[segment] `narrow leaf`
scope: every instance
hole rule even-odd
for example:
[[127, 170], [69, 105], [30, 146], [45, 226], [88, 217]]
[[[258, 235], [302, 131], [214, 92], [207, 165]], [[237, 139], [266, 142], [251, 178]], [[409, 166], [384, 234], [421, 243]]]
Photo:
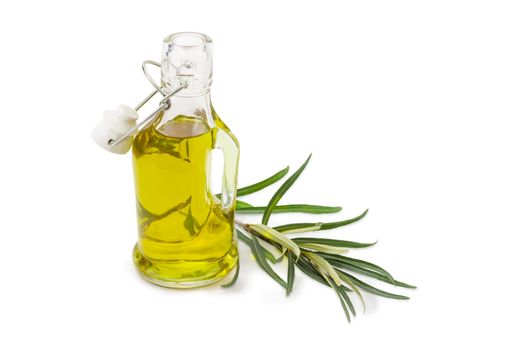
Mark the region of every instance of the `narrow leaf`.
[[395, 285], [395, 280], [389, 272], [377, 265], [360, 259], [356, 259], [344, 256], [325, 253], [317, 253], [320, 255], [327, 258], [340, 261], [341, 262], [345, 262], [353, 264], [353, 265], [373, 270], [382, 274], [390, 279], [391, 283]]
[[[282, 260], [283, 256], [278, 259], [270, 252], [268, 250], [261, 246], [261, 247], [264, 252], [264, 256], [274, 264], [278, 263]], [[238, 238], [251, 248], [252, 245], [252, 240], [241, 232], [239, 229], [236, 229]]]
[[250, 204], [249, 203], [238, 200], [236, 200], [236, 210], [240, 209], [241, 208], [250, 208], [254, 206]]
[[303, 227], [297, 227], [293, 229], [286, 229], [284, 233], [287, 234], [300, 233], [311, 232], [320, 230], [320, 225], [309, 225], [311, 226]]
[[370, 285], [364, 282], [349, 274], [344, 272], [344, 274], [348, 276], [354, 284], [355, 284], [360, 288], [372, 294], [377, 295], [388, 298], [394, 299], [405, 300], [409, 299], [409, 297], [401, 295], [394, 294], [381, 290]]
[[363, 306], [363, 310], [365, 311], [365, 302], [361, 293], [357, 287], [346, 274], [342, 273], [341, 271], [337, 270], [337, 273], [338, 275], [342, 280], [343, 281], [352, 288], [353, 291], [357, 294], [361, 301]]
[[295, 275], [295, 263], [292, 252], [288, 250], [287, 254], [288, 262], [287, 281], [287, 285], [286, 294], [288, 297], [292, 291]]
[[284, 182], [282, 186], [278, 189], [270, 200], [264, 212], [262, 220], [262, 224], [267, 224], [271, 214], [279, 201], [283, 196], [287, 192], [297, 179], [306, 167], [311, 157], [311, 153], [301, 167]]
[[[328, 230], [351, 224], [360, 220], [367, 214], [368, 210], [367, 208], [360, 216], [346, 220], [334, 222], [324, 223], [320, 222], [316, 223], [296, 223], [277, 226], [273, 227], [276, 230], [282, 233], [294, 233], [291, 231], [303, 228], [307, 228], [315, 226], [320, 226], [320, 230]], [[302, 231], [305, 232], [307, 231]]]
[[244, 187], [238, 189], [237, 192], [237, 196], [242, 196], [257, 192], [275, 183], [284, 177], [288, 173], [289, 169], [289, 167], [285, 167], [287, 168], [281, 170], [268, 178], [265, 179], [257, 183]]
[[318, 252], [334, 254], [346, 254], [348, 251], [348, 249], [339, 247], [330, 246], [318, 244], [306, 243], [301, 243], [298, 247], [312, 250]]
[[232, 279], [228, 283], [221, 285], [221, 287], [226, 288], [228, 288], [235, 284], [236, 280], [237, 281], [240, 269], [240, 263], [239, 258], [236, 264], [236, 270], [234, 275]]
[[[311, 262], [305, 259], [301, 259], [297, 261], [296, 262], [296, 266], [304, 273], [311, 278], [324, 285], [330, 287], [328, 283], [324, 278], [316, 269]], [[345, 291], [351, 292], [351, 290], [345, 286], [343, 285], [339, 287], [339, 288]]]
[[321, 224], [321, 230], [327, 230], [351, 224], [360, 220], [368, 213], [368, 209], [366, 209], [363, 213], [356, 217], [351, 219], [335, 222]]
[[265, 238], [275, 242], [288, 249], [292, 251], [296, 255], [296, 259], [298, 259], [300, 254], [300, 250], [297, 244], [290, 239], [289, 238], [268, 226], [263, 224], [252, 224], [246, 226], [257, 234]]
[[[276, 230], [282, 233], [291, 233], [306, 232], [310, 232], [306, 230], [316, 227], [319, 227], [318, 231], [323, 223], [318, 222], [320, 223], [294, 223], [272, 227]], [[309, 230], [312, 231], [317, 231], [315, 230]], [[303, 231], [298, 231], [301, 230]]]
[[271, 267], [266, 261], [262, 247], [258, 241], [257, 237], [253, 237], [251, 247], [255, 257], [261, 268], [271, 277], [279, 284], [286, 289], [287, 287], [286, 283]]
[[339, 286], [343, 283], [342, 282], [335, 269], [324, 259], [318, 255], [314, 253], [308, 252], [304, 252], [305, 256], [314, 264], [317, 269], [323, 276], [326, 275], [332, 278], [336, 285]]
[[332, 282], [330, 276], [323, 270], [319, 268], [318, 269], [316, 264], [315, 267], [311, 262], [308, 266], [305, 259], [301, 259], [301, 260], [297, 262], [298, 267], [309, 276], [318, 281], [333, 289], [336, 293], [340, 300], [345, 314], [348, 321], [350, 322], [350, 316], [346, 306], [346, 304], [340, 291], [345, 286], [339, 286]]
[[[298, 259], [300, 260], [296, 261], [296, 265], [304, 274], [320, 283], [321, 283], [327, 287], [332, 287], [316, 269], [311, 262], [305, 259]], [[343, 291], [352, 292], [352, 290], [351, 290], [345, 286], [340, 286], [339, 288], [343, 290]]]
[[251, 246], [251, 239], [245, 235], [238, 229], [236, 229], [237, 235], [239, 239], [248, 245]]
[[288, 249], [284, 248], [283, 249], [279, 246], [275, 245], [272, 241], [260, 240], [259, 239], [259, 244], [261, 245], [263, 249], [270, 253], [271, 257], [271, 258], [268, 259], [274, 264], [283, 260], [283, 256], [284, 257], [287, 250]]
[[[320, 214], [326, 214], [335, 213], [341, 210], [341, 207], [326, 206], [305, 204], [290, 204], [286, 205], [282, 205], [273, 207], [272, 213], [297, 213]], [[235, 209], [236, 211], [243, 214], [260, 214], [265, 212], [268, 207], [260, 206], [243, 206]]]
[[329, 285], [325, 279], [318, 273], [314, 267], [309, 261], [304, 259], [301, 259], [296, 262], [296, 266], [304, 273], [313, 279], [329, 287]]
[[338, 291], [346, 302], [353, 316], [356, 316], [356, 312], [353, 304], [348, 295], [343, 288], [339, 287], [336, 287]]
[[326, 280], [330, 286], [335, 292], [340, 300], [343, 310], [349, 323], [351, 322], [349, 311], [348, 311], [346, 303], [343, 298], [342, 294], [340, 292], [340, 287], [331, 282], [330, 276], [324, 275], [323, 276]]
[[349, 241], [323, 238], [317, 238], [307, 237], [305, 238], [297, 238], [291, 239], [296, 243], [300, 244], [301, 243], [308, 243], [324, 245], [336, 247], [351, 248], [361, 248], [370, 247], [378, 242], [370, 243], [361, 243]]
[[[388, 278], [386, 276], [374, 271], [364, 268], [345, 262], [341, 262], [336, 260], [332, 260], [326, 259], [331, 265], [338, 269], [344, 269], [369, 277], [376, 279], [389, 284], [393, 284], [393, 282]], [[400, 287], [413, 289], [417, 287], [400, 281], [395, 280], [395, 285]]]

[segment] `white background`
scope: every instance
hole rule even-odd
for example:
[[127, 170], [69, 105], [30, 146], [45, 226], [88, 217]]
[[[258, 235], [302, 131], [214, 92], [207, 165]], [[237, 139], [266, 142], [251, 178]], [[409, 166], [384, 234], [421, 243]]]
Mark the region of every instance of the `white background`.
[[[507, 1], [382, 1], [238, 2], [186, 1], [105, 2], [4, 1], [0, 7], [1, 160], [0, 349], [217, 349], [305, 347], [419, 349], [472, 347], [508, 350], [508, 247], [510, 231], [509, 178], [510, 11]], [[420, 287], [415, 291], [385, 289], [410, 295], [411, 300], [403, 302], [366, 295], [367, 310], [348, 324], [334, 293], [298, 272], [293, 294], [286, 299], [283, 289], [261, 271], [244, 245], [241, 250], [241, 275], [233, 289], [214, 287], [190, 291], [168, 290], [148, 284], [138, 277], [129, 257], [137, 236], [130, 156], [111, 155], [94, 145], [89, 134], [105, 109], [115, 108], [120, 102], [135, 105], [151, 90], [140, 69], [141, 60], [160, 58], [161, 40], [166, 34], [188, 30], [206, 32], [215, 41], [214, 106], [241, 141], [240, 185], [250, 184], [290, 164], [294, 171], [312, 151], [312, 162], [281, 203], [309, 203], [344, 206], [343, 212], [318, 219], [325, 221], [351, 217], [370, 207], [369, 215], [359, 224], [321, 234], [330, 237], [368, 241], [380, 239], [374, 248], [349, 253], [385, 266], [398, 278]], [[272, 224], [312, 220], [311, 216], [274, 216]], [[248, 200], [264, 205], [276, 186]]]

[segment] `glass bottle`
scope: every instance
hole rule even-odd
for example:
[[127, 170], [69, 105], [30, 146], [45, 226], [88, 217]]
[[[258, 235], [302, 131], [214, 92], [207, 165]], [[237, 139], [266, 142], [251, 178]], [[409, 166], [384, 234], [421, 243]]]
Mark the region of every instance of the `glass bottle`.
[[[234, 233], [234, 213], [239, 153], [239, 145], [236, 138], [215, 112], [211, 104], [209, 91], [212, 80], [212, 40], [204, 34], [187, 32], [170, 35], [164, 39], [161, 67], [161, 85], [167, 93], [187, 82], [187, 86], [173, 97], [171, 107], [157, 116], [155, 122], [138, 133], [134, 139], [132, 148], [139, 234], [139, 238], [133, 252], [133, 260], [142, 277], [153, 283], [167, 287], [188, 288], [203, 286], [214, 282], [225, 276], [236, 265], [238, 257], [236, 237]], [[222, 194], [216, 194], [211, 192], [211, 150], [220, 149], [223, 155]]]

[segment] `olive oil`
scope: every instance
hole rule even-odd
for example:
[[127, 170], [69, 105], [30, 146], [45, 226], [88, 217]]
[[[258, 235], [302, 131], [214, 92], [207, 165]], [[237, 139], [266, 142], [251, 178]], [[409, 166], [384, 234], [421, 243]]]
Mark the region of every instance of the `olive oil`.
[[209, 183], [210, 153], [217, 141], [225, 131], [216, 126], [211, 127], [202, 117], [180, 115], [162, 124], [157, 122], [138, 133], [133, 142], [133, 161], [138, 220], [139, 240], [133, 251], [133, 258], [136, 266], [143, 277], [154, 283], [166, 286], [186, 288], [199, 286], [211, 283], [223, 277], [230, 271], [237, 261], [237, 249], [233, 225], [233, 208], [226, 210], [216, 196], [211, 192]]

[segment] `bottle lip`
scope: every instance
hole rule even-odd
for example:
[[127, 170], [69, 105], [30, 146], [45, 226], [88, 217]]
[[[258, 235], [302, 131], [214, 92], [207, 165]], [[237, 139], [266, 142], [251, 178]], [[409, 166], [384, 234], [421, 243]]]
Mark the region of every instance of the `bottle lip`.
[[197, 46], [201, 46], [212, 43], [212, 39], [205, 34], [197, 32], [178, 32], [169, 35], [164, 38], [163, 42], [166, 44], [172, 43], [173, 45], [178, 46], [184, 48], [192, 48]]

